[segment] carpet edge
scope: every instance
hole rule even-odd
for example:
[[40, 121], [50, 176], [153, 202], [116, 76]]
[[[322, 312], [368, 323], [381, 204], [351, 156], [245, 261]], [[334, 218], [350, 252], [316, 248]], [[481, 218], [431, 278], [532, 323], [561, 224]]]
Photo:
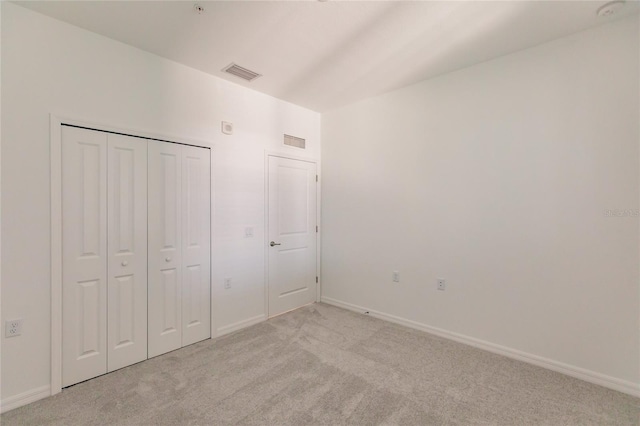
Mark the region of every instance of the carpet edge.
[[461, 334], [434, 327], [418, 322], [335, 299], [323, 295], [321, 302], [352, 311], [361, 313], [368, 312], [370, 316], [418, 330], [484, 350], [541, 367], [594, 384], [598, 385], [636, 397], [640, 397], [640, 383], [635, 383], [550, 359]]

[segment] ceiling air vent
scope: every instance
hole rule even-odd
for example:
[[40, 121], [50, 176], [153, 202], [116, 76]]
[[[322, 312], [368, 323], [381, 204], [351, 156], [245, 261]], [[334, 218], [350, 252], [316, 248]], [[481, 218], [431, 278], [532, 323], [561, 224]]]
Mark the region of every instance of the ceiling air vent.
[[302, 138], [297, 137], [285, 134], [284, 137], [284, 144], [290, 146], [296, 147], [298, 148], [305, 149], [306, 145], [306, 140]]
[[243, 79], [247, 81], [251, 81], [261, 76], [261, 74], [256, 73], [233, 63], [223, 69], [222, 71], [233, 75]]

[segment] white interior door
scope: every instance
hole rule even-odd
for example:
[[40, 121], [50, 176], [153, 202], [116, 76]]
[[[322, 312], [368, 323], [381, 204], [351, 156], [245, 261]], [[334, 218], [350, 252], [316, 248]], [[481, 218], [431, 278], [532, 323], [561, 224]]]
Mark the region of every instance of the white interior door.
[[210, 337], [210, 222], [210, 153], [209, 149], [187, 146], [182, 146], [182, 230], [182, 347]]
[[108, 141], [108, 307], [107, 311], [108, 335], [108, 371], [112, 371], [143, 360], [147, 358], [147, 141], [143, 139], [113, 134], [108, 134]]
[[182, 239], [182, 158], [180, 145], [155, 141], [148, 141], [148, 304], [148, 356], [152, 357], [182, 347], [182, 326], [181, 322], [182, 300], [181, 284], [182, 278], [182, 261], [181, 257]]
[[316, 291], [316, 164], [308, 162], [273, 156], [269, 156], [268, 169], [268, 217], [269, 253], [268, 257], [269, 317], [300, 307], [316, 300]]
[[68, 386], [107, 372], [107, 133], [62, 126], [62, 162], [63, 262], [62, 270], [63, 280], [63, 302], [62, 329], [63, 346], [62, 385]]

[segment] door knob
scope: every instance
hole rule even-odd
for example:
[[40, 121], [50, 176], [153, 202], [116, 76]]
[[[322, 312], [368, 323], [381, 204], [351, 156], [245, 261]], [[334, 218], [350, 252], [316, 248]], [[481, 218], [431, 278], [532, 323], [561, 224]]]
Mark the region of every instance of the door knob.
[[166, 262], [170, 262], [171, 260], [171, 258], [170, 257], [166, 257], [165, 260]]
[[278, 243], [275, 243], [274, 241], [271, 241], [270, 244], [271, 247], [278, 245], [278, 246], [282, 244]]
[[128, 264], [128, 262], [126, 261], [122, 261], [121, 264], [123, 267], [127, 266]]

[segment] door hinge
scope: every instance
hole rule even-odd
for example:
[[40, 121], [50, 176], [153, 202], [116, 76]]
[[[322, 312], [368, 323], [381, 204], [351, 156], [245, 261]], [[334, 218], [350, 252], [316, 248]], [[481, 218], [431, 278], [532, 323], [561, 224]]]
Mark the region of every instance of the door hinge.
[[318, 176], [317, 174], [316, 176], [316, 182], [318, 182], [319, 181]]
[[318, 232], [318, 226], [316, 226], [316, 232]]
[[316, 283], [318, 283], [318, 278], [316, 275]]

